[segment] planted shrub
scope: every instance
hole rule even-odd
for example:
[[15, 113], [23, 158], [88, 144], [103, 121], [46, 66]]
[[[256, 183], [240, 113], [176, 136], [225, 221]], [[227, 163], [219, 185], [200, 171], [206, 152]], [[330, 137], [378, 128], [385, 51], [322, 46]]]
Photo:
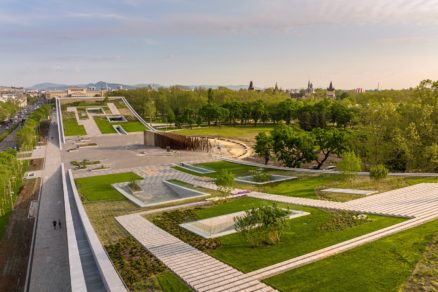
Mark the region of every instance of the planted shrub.
[[191, 232], [185, 229], [180, 227], [179, 224], [192, 221], [195, 221], [199, 219], [197, 215], [191, 210], [178, 210], [170, 212], [165, 212], [157, 216], [152, 219], [153, 223], [175, 236], [192, 246], [202, 251], [212, 250], [218, 248], [221, 244], [218, 239], [206, 239]]
[[379, 180], [387, 177], [388, 173], [388, 170], [384, 165], [380, 164], [378, 165], [372, 166], [370, 169], [370, 174], [369, 172], [370, 177], [376, 180]]
[[218, 188], [218, 189], [223, 196], [227, 196], [231, 195], [231, 192], [233, 187], [234, 181], [234, 177], [230, 170], [224, 169], [223, 169], [219, 171], [217, 178], [216, 177], [215, 183]]
[[235, 218], [235, 227], [238, 232], [239, 230], [251, 246], [258, 246], [262, 244], [275, 245], [280, 241], [282, 231], [286, 225], [286, 221], [289, 211], [278, 207], [275, 203], [271, 206], [263, 206], [246, 211], [244, 216]]
[[128, 287], [132, 291], [155, 291], [160, 289], [156, 282], [155, 275], [165, 271], [166, 269], [164, 265], [132, 237], [129, 237], [118, 240], [115, 244], [104, 246], [115, 267]]
[[320, 226], [320, 230], [325, 231], [341, 231], [351, 227], [363, 224], [370, 221], [366, 214], [360, 214], [348, 212], [336, 211], [327, 211], [331, 213], [331, 218], [326, 222]]
[[259, 170], [254, 170], [256, 171], [252, 171], [252, 176], [254, 181], [257, 182], [266, 182], [271, 180], [272, 179], [272, 175], [266, 172]]

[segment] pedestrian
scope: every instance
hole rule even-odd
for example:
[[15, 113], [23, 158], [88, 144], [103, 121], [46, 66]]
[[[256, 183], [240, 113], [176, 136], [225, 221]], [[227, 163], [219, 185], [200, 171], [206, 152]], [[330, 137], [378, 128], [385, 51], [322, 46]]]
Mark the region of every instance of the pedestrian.
[[59, 229], [61, 229], [61, 221], [59, 219], [58, 222]]
[[53, 220], [53, 223], [52, 221], [54, 229], [56, 230], [56, 226], [57, 224], [56, 220]]

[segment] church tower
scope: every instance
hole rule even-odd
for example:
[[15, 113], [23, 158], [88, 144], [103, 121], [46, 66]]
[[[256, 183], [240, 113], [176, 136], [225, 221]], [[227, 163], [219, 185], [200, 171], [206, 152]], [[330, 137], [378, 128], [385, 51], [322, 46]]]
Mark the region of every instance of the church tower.
[[329, 87], [327, 89], [327, 97], [333, 99], [335, 99], [336, 98], [335, 89], [333, 86], [332, 82], [331, 80]]

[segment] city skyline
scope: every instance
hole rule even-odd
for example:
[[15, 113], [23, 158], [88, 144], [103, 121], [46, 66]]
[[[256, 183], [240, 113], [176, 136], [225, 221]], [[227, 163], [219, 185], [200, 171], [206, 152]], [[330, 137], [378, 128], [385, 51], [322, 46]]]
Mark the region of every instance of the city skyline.
[[157, 83], [165, 86], [177, 84], [188, 85], [241, 85], [253, 80], [257, 87], [271, 87], [276, 83], [283, 88], [303, 88], [309, 80], [315, 81], [315, 87], [326, 87], [332, 79], [336, 88], [376, 88], [379, 82], [382, 89], [415, 87], [422, 79], [435, 79], [438, 75], [438, 38], [432, 37], [438, 34], [438, 4], [434, 1], [348, 1], [344, 0], [328, 1], [319, 0], [303, 1], [207, 1], [174, 0], [158, 1], [139, 0], [85, 1], [22, 1], [8, 0], [0, 4], [1, 67], [0, 78], [2, 85], [30, 86], [43, 82], [78, 84], [102, 80], [126, 84]]

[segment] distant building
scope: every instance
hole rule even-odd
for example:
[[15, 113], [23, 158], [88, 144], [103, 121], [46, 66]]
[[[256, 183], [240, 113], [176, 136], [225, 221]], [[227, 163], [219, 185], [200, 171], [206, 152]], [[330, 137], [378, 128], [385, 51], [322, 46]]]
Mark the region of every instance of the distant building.
[[71, 87], [66, 90], [62, 90], [48, 91], [44, 94], [46, 94], [46, 98], [49, 99], [57, 97], [103, 97], [108, 90], [100, 89], [102, 90], [89, 90], [85, 88], [73, 87]]
[[357, 93], [364, 93], [366, 90], [363, 88], [356, 88], [354, 91]]
[[0, 95], [0, 102], [8, 102], [8, 101], [16, 103], [19, 107], [23, 107], [27, 106], [27, 96], [21, 93], [3, 93], [1, 94]]
[[249, 91], [253, 91], [254, 89], [253, 81], [250, 81], [250, 83], [248, 89]]
[[309, 82], [311, 81], [309, 79], [306, 91], [307, 94], [313, 94], [314, 92], [313, 83]]
[[330, 84], [328, 88], [327, 89], [327, 97], [333, 99], [335, 99], [336, 98], [335, 89], [333, 86], [332, 82], [330, 82]]

